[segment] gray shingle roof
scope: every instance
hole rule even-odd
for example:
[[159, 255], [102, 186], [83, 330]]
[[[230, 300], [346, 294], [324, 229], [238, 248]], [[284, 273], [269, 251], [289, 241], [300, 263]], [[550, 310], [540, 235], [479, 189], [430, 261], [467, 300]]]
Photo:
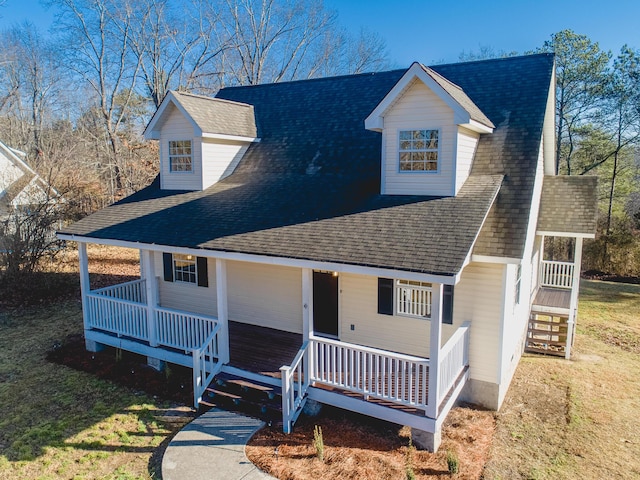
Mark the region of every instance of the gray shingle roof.
[[172, 91], [176, 100], [184, 108], [199, 127], [205, 133], [241, 136], [255, 138], [256, 130], [253, 106], [238, 102], [226, 101], [220, 99]]
[[247, 87], [228, 88], [220, 91], [217, 97], [254, 106], [259, 143], [252, 144], [233, 174], [203, 192], [160, 191], [157, 182], [123, 201], [67, 227], [63, 232], [88, 237], [335, 262], [447, 275], [458, 274], [475, 242], [474, 253], [522, 258], [553, 61], [549, 54], [497, 60], [434, 66], [433, 70], [464, 90], [473, 103], [496, 125], [495, 133], [481, 136], [471, 174], [456, 197], [398, 196], [379, 196], [381, 145], [381, 134], [364, 129], [364, 120], [404, 74], [404, 70]]
[[477, 106], [467, 95], [462, 88], [444, 77], [431, 68], [422, 65], [423, 70], [437, 83], [458, 103], [470, 114], [471, 119], [491, 128], [495, 127], [491, 121]]
[[547, 232], [558, 232], [570, 234], [585, 234], [592, 235], [596, 233], [597, 195], [597, 177], [587, 176], [544, 176], [542, 195], [538, 220], [537, 230]]

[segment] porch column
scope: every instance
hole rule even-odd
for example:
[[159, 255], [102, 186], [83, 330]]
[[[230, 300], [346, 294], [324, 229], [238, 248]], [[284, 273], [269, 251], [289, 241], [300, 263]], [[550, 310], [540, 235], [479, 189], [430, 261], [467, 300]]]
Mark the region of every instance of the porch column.
[[436, 419], [438, 412], [439, 384], [439, 357], [441, 345], [442, 313], [443, 284], [432, 283], [431, 313], [429, 363], [428, 394], [428, 403], [426, 412], [428, 417]]
[[147, 250], [140, 250], [141, 274], [145, 280], [145, 288], [147, 308], [147, 324], [149, 339], [149, 345], [153, 347], [158, 346], [157, 337], [155, 315], [155, 310], [158, 304], [156, 279], [155, 270], [154, 252]]
[[226, 260], [217, 258], [216, 261], [216, 286], [217, 308], [217, 317], [221, 328], [219, 337], [220, 341], [218, 346], [220, 362], [225, 364], [230, 361], [229, 331], [228, 326], [228, 300], [227, 277], [227, 267]]
[[[313, 317], [313, 270], [309, 268], [302, 268], [302, 310], [303, 332], [303, 343], [310, 340], [313, 329], [312, 325]], [[308, 377], [304, 380], [307, 385], [313, 381], [313, 371], [312, 367], [314, 364], [314, 348], [311, 340], [306, 354], [303, 358], [303, 368], [304, 374]]]
[[88, 260], [86, 243], [82, 242], [78, 242], [79, 265], [80, 283], [83, 318], [84, 330], [86, 331], [90, 329], [90, 314], [88, 308], [87, 296], [90, 292], [90, 284], [88, 268]]
[[575, 237], [574, 256], [574, 264], [570, 304], [570, 310], [568, 324], [567, 344], [565, 350], [565, 358], [569, 360], [573, 341], [573, 337], [575, 328], [575, 324], [577, 320], [578, 298], [580, 283], [580, 277], [582, 253], [583, 239], [582, 237]]

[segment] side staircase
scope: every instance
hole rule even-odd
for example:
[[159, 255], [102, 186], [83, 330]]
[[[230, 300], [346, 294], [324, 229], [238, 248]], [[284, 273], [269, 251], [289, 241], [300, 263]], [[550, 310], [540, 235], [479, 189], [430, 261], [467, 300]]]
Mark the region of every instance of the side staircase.
[[555, 355], [565, 357], [567, 350], [567, 345], [572, 337], [569, 332], [570, 326], [568, 322], [568, 316], [549, 313], [540, 313], [531, 311], [529, 320], [525, 351], [529, 352]]
[[225, 372], [220, 372], [206, 389], [199, 404], [199, 410], [203, 412], [215, 407], [241, 412], [265, 421], [270, 426], [282, 429], [282, 403], [281, 388], [254, 380], [250, 380]]

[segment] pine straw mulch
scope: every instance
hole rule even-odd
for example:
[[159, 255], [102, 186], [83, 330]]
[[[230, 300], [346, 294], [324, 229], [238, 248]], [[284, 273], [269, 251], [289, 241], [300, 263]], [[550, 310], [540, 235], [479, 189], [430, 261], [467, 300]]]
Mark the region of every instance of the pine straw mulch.
[[[262, 470], [282, 480], [331, 479], [404, 480], [410, 477], [408, 470], [412, 470], [416, 479], [436, 479], [450, 476], [446, 460], [447, 452], [454, 452], [459, 460], [459, 473], [452, 478], [468, 480], [481, 478], [483, 468], [486, 463], [495, 428], [494, 413], [466, 407], [453, 408], [443, 429], [443, 440], [438, 453], [433, 454], [410, 447], [410, 428], [376, 420], [325, 406], [321, 415], [314, 418], [300, 417], [292, 434], [287, 435], [275, 428], [265, 427], [252, 438], [246, 449], [248, 458]], [[318, 459], [313, 444], [315, 424], [321, 427], [324, 441], [324, 463]]]

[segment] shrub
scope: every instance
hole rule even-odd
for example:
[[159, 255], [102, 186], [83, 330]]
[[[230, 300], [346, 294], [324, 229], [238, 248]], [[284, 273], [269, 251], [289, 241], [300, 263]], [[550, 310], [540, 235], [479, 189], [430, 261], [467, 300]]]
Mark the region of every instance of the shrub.
[[446, 459], [448, 470], [450, 474], [457, 474], [459, 471], [459, 459], [457, 455], [454, 451], [448, 450], [446, 455]]
[[322, 462], [324, 462], [324, 444], [322, 430], [320, 426], [316, 425], [314, 427], [314, 436], [313, 445], [316, 451], [316, 455], [318, 459]]

